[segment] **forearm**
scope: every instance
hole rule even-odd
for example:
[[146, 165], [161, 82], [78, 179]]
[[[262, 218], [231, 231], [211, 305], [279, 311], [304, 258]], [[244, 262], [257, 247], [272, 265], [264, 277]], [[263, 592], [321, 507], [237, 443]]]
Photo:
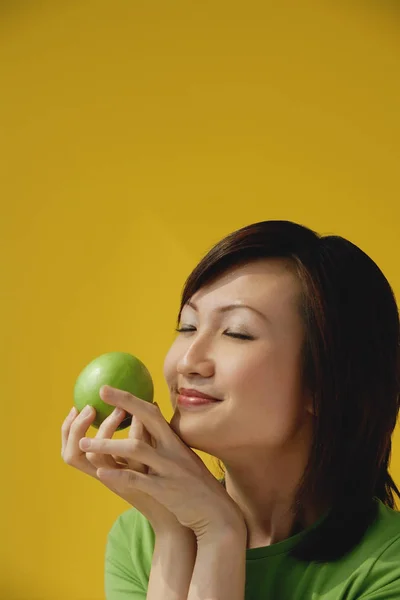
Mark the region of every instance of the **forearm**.
[[189, 590], [187, 600], [244, 600], [245, 594], [246, 554], [246, 535], [232, 531], [218, 535], [214, 534], [198, 543], [197, 555]]
[[187, 600], [189, 587], [196, 559], [197, 546], [196, 539], [193, 533], [189, 530], [182, 529], [181, 532], [158, 534], [156, 538], [146, 600]]

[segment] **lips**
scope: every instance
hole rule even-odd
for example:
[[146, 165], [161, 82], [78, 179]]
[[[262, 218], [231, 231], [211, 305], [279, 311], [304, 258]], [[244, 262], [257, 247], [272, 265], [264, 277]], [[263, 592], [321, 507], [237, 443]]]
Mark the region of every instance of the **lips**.
[[179, 388], [178, 392], [181, 396], [185, 396], [193, 398], [201, 398], [206, 399], [212, 401], [220, 401], [221, 399], [212, 396], [199, 391], [194, 389], [180, 388]]

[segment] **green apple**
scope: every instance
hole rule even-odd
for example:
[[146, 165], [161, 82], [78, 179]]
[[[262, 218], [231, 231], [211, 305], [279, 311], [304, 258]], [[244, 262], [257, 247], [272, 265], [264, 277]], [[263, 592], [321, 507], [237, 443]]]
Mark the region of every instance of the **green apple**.
[[[87, 405], [93, 406], [96, 410], [96, 417], [92, 425], [98, 429], [101, 424], [116, 408], [106, 403], [100, 398], [99, 391], [102, 385], [108, 385], [130, 393], [143, 400], [152, 403], [154, 391], [152, 378], [147, 368], [137, 357], [125, 352], [110, 352], [97, 357], [84, 368], [77, 378], [74, 389], [74, 404], [79, 412]], [[123, 430], [131, 425], [131, 415], [128, 415], [116, 430]]]

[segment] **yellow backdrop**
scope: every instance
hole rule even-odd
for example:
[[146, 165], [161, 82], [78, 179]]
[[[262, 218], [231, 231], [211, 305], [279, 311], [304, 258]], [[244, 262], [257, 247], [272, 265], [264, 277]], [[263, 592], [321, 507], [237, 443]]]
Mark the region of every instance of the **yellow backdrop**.
[[[103, 564], [106, 535], [117, 514], [129, 507], [99, 483], [65, 465], [60, 458], [60, 426], [72, 403], [72, 391], [77, 374], [94, 356], [114, 350], [133, 352], [145, 362], [154, 376], [156, 398], [168, 420], [173, 415], [161, 365], [173, 337], [181, 289], [186, 276], [212, 244], [234, 229], [259, 220], [281, 218], [301, 222], [323, 233], [339, 233], [361, 246], [380, 265], [398, 294], [400, 289], [398, 262], [400, 231], [399, 182], [400, 146], [400, 41], [396, 11], [392, 2], [236, 2], [93, 1], [65, 2], [9, 2], [0, 3], [1, 218], [0, 222], [1, 280], [2, 511], [3, 521], [0, 598], [6, 600], [97, 600], [103, 598]], [[400, 437], [397, 431], [391, 473], [400, 484]], [[216, 474], [210, 456], [200, 454]]]

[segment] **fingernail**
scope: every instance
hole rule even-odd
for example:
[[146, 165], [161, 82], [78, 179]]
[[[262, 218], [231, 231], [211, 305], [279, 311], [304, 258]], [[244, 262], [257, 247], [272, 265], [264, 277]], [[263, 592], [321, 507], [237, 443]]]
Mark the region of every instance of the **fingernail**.
[[72, 407], [68, 416], [72, 416], [72, 415], [75, 411], [76, 410], [75, 407]]
[[82, 416], [88, 416], [91, 412], [91, 406], [87, 404], [81, 412]]
[[125, 413], [124, 409], [121, 409], [120, 407], [116, 407], [114, 411], [115, 417], [117, 418], [121, 417]]

